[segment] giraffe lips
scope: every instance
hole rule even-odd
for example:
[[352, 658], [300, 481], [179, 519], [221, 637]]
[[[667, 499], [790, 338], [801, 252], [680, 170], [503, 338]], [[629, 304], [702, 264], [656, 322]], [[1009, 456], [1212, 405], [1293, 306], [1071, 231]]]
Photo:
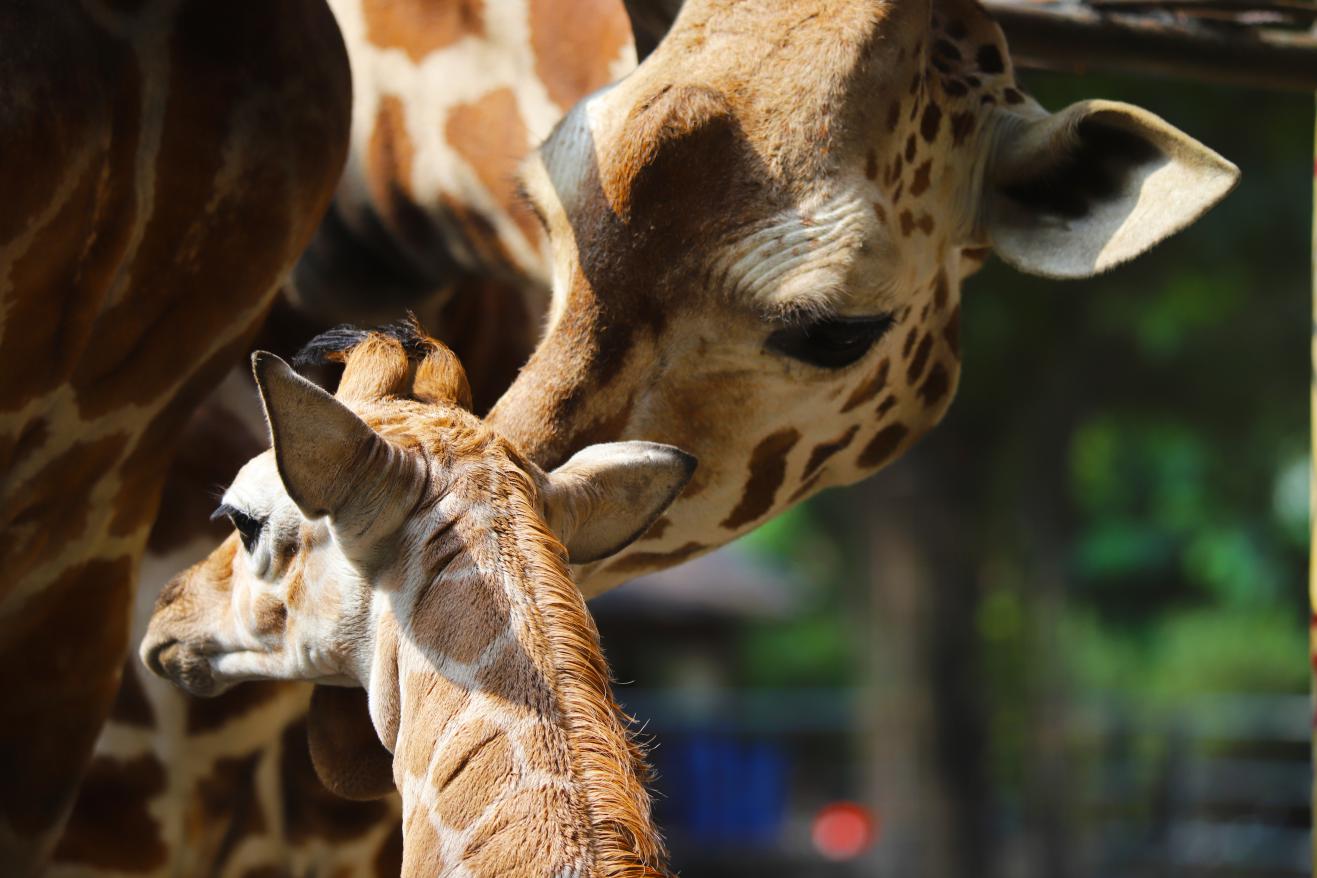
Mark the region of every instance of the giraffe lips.
[[219, 694], [220, 688], [217, 684], [208, 659], [203, 655], [189, 649], [176, 639], [165, 639], [155, 643], [144, 643], [141, 652], [142, 661], [155, 674], [170, 681], [194, 696], [207, 697]]

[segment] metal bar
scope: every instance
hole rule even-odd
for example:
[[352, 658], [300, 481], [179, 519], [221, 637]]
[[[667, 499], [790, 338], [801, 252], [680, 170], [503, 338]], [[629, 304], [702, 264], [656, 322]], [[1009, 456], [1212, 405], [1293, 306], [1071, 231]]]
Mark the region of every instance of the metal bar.
[[1095, 10], [1078, 4], [1042, 4], [1012, 0], [986, 0], [985, 6], [1004, 29], [1013, 58], [1018, 65], [1077, 73], [1097, 71], [1158, 75], [1271, 89], [1317, 91], [1317, 38], [1306, 32], [1276, 32], [1247, 27], [1214, 27], [1164, 16], [1150, 17]]

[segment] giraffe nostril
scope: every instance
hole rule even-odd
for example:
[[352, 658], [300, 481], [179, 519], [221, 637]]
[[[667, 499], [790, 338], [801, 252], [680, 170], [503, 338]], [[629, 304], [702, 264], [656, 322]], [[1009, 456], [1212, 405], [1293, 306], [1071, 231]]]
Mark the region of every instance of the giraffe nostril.
[[[170, 675], [165, 671], [164, 662], [176, 656], [178, 641], [174, 639], [167, 639], [153, 645], [143, 653], [143, 661], [150, 670], [158, 676], [169, 679]], [[171, 654], [166, 655], [167, 649]]]

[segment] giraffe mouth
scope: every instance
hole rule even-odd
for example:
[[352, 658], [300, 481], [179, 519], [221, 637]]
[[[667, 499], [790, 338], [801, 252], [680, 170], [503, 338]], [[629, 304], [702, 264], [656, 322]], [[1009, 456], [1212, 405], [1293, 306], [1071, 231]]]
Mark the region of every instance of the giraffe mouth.
[[223, 687], [217, 684], [208, 656], [189, 648], [177, 639], [167, 638], [154, 643], [144, 643], [141, 652], [142, 662], [155, 674], [170, 681], [194, 696], [207, 697], [219, 694]]

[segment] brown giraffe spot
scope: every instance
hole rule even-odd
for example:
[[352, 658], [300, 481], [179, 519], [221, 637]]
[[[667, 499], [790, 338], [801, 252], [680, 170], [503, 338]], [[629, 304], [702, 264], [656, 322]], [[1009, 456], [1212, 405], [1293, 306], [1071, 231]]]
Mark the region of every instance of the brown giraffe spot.
[[[540, 828], [546, 824], [556, 827], [572, 827], [584, 818], [573, 807], [567, 791], [552, 787], [538, 787], [518, 791], [500, 804], [499, 811], [475, 830], [462, 854], [462, 862], [473, 875], [504, 876], [526, 871], [523, 864], [528, 861], [537, 863], [536, 873], [547, 875], [575, 874], [569, 867], [585, 853], [586, 840], [571, 830], [565, 845], [553, 834], [543, 832]], [[637, 870], [640, 875], [647, 870]]]
[[902, 355], [903, 360], [909, 358], [914, 348], [915, 343], [918, 337], [919, 328], [913, 325], [907, 333], [906, 337], [903, 344]]
[[841, 409], [841, 413], [846, 413], [874, 398], [886, 385], [890, 368], [890, 359], [884, 358], [879, 364], [872, 375], [864, 382], [856, 388]]
[[485, 188], [500, 206], [511, 215], [528, 241], [537, 242], [542, 234], [542, 228], [519, 196], [513, 163], [525, 155], [530, 147], [529, 135], [520, 111], [515, 93], [509, 88], [502, 88], [488, 93], [475, 102], [455, 106], [445, 120], [445, 139], [475, 172]]
[[778, 490], [784, 481], [787, 456], [800, 440], [800, 433], [793, 428], [785, 428], [774, 433], [759, 442], [752, 453], [749, 468], [749, 475], [740, 502], [720, 524], [724, 528], [735, 529], [759, 518], [771, 509]]
[[956, 359], [960, 359], [960, 307], [958, 303], [949, 316], [948, 321], [943, 330], [943, 336]]
[[[442, 674], [413, 672], [408, 675], [401, 721], [430, 730], [434, 735], [446, 728], [457, 714], [465, 708], [471, 696], [470, 690], [454, 682]], [[432, 755], [432, 741], [428, 743], [424, 734], [414, 734], [397, 739], [394, 762], [396, 766], [409, 773], [423, 775]]]
[[931, 143], [936, 139], [940, 126], [942, 113], [939, 107], [933, 103], [929, 103], [924, 111], [920, 126], [920, 134], [926, 142]]
[[107, 756], [98, 756], [92, 760], [79, 788], [77, 803], [53, 856], [59, 864], [79, 864], [101, 870], [144, 872], [158, 869], [165, 864], [167, 853], [158, 825], [149, 808], [153, 799], [166, 790], [165, 767], [150, 753], [128, 760], [120, 760]]
[[944, 92], [947, 96], [954, 97], [963, 97], [968, 94], [969, 88], [965, 82], [959, 79], [953, 78], [944, 78], [941, 83]]
[[906, 162], [912, 162], [916, 153], [917, 143], [915, 134], [911, 133], [906, 142], [904, 153], [904, 158]]
[[266, 823], [256, 784], [256, 773], [264, 753], [259, 751], [243, 757], [222, 758], [217, 760], [211, 773], [197, 782], [196, 793], [199, 820], [206, 826], [227, 826], [218, 849], [208, 856], [208, 862], [218, 873], [247, 836], [261, 833], [266, 829]]
[[788, 500], [788, 505], [794, 505], [802, 500], [809, 495], [819, 482], [823, 474], [821, 471], [815, 473], [804, 481], [793, 493]]
[[133, 576], [132, 558], [96, 559], [71, 566], [9, 620], [7, 634], [0, 651], [0, 778], [0, 820], [26, 836], [53, 826], [68, 805], [101, 726], [119, 688], [118, 674], [127, 643]]
[[386, 217], [396, 222], [406, 209], [412, 209], [411, 186], [415, 149], [407, 130], [405, 109], [401, 99], [395, 95], [388, 94], [380, 98], [365, 157], [365, 175], [373, 201]]
[[482, 0], [455, 0], [451, 2], [435, 3], [424, 0], [363, 0], [362, 11], [365, 19], [367, 40], [377, 47], [402, 49], [413, 62], [419, 62], [432, 52], [449, 46], [466, 36], [481, 36], [484, 32]]
[[871, 468], [886, 463], [895, 453], [902, 442], [908, 434], [908, 429], [900, 423], [890, 425], [882, 429], [866, 446], [861, 452], [857, 460], [858, 465], [864, 468]]
[[1013, 87], [1008, 87], [1003, 92], [1003, 96], [1006, 102], [1010, 104], [1018, 104], [1023, 103], [1024, 99], [1023, 94]]
[[926, 407], [932, 408], [944, 399], [950, 388], [949, 374], [940, 362], [934, 365], [924, 383], [919, 389], [918, 394], [923, 400]]
[[926, 334], [920, 341], [908, 368], [907, 377], [908, 383], [914, 384], [922, 375], [932, 349], [932, 338], [931, 334]]
[[898, 126], [900, 117], [900, 102], [894, 99], [889, 106], [886, 121], [886, 127], [889, 132], [895, 132]]
[[962, 111], [953, 114], [951, 118], [951, 128], [954, 146], [961, 146], [974, 129], [976, 121], [975, 115], [969, 111]]
[[545, 717], [553, 713], [553, 697], [549, 683], [521, 644], [515, 641], [507, 641], [501, 648], [497, 657], [481, 670], [476, 679], [477, 688], [493, 699], [526, 708]]
[[712, 547], [696, 542], [689, 542], [677, 548], [663, 552], [635, 552], [626, 554], [609, 565], [607, 569], [618, 572], [640, 572], [664, 568], [677, 565]]
[[946, 39], [938, 39], [934, 42], [933, 49], [935, 54], [950, 61], [957, 62], [962, 61], [962, 56], [958, 47]]
[[305, 719], [300, 717], [287, 726], [281, 736], [280, 777], [284, 832], [290, 842], [300, 844], [315, 838], [343, 842], [360, 837], [379, 824], [389, 812], [388, 805], [379, 801], [349, 801], [329, 792], [319, 781], [309, 754]]
[[873, 208], [875, 216], [880, 223], [885, 224], [887, 223], [888, 219], [886, 211], [881, 204], [877, 202], [873, 202]]
[[825, 462], [842, 450], [849, 446], [858, 431], [858, 425], [851, 427], [839, 437], [833, 440], [819, 444], [813, 449], [802, 474], [806, 478], [813, 476]]
[[[402, 826], [399, 825], [390, 831], [382, 843], [376, 855], [374, 862], [374, 869], [376, 878], [396, 878], [403, 873], [402, 869], [404, 851]], [[443, 865], [438, 863], [438, 867], [424, 872], [411, 872], [406, 874], [439, 874]]]
[[910, 192], [912, 196], [919, 196], [929, 188], [932, 163], [932, 159], [926, 161], [916, 169], [915, 175], [911, 185]]
[[933, 298], [933, 306], [936, 311], [941, 311], [946, 307], [949, 297], [949, 288], [947, 279], [945, 273], [940, 271], [934, 283]]
[[900, 181], [897, 185], [892, 195], [892, 200], [894, 204], [899, 201], [902, 195], [904, 186], [904, 181]]
[[881, 401], [875, 412], [877, 418], [881, 420], [897, 403], [897, 399], [895, 395], [890, 395]]
[[671, 525], [671, 520], [664, 516], [655, 520], [642, 537], [643, 540], [657, 540], [662, 538]]
[[565, 111], [582, 98], [613, 80], [611, 65], [631, 38], [630, 26], [623, 7], [607, 0], [530, 0], [529, 19], [536, 74], [559, 109]]
[[446, 745], [440, 754], [430, 779], [435, 793], [435, 812], [445, 824], [459, 831], [468, 827], [502, 792], [504, 788], [514, 777], [513, 751], [503, 730], [483, 720], [478, 720], [462, 728]]
[[903, 210], [899, 217], [901, 231], [903, 236], [908, 237], [911, 235], [915, 227], [915, 223], [913, 215], [910, 210]]
[[142, 688], [137, 673], [140, 665], [135, 656], [127, 659], [121, 673], [120, 687], [111, 709], [110, 717], [113, 721], [131, 727], [150, 729], [154, 726], [154, 712]]
[[918, 229], [926, 235], [930, 235], [936, 226], [933, 217], [926, 212], [921, 214], [917, 222]]
[[872, 180], [876, 179], [878, 172], [878, 158], [875, 150], [872, 147], [867, 150], [865, 169], [865, 175], [867, 179]]
[[450, 585], [437, 584], [427, 588], [418, 601], [409, 628], [418, 639], [433, 638], [442, 632], [442, 640], [436, 645], [444, 655], [463, 663], [473, 662], [508, 625], [510, 608], [507, 596], [498, 585], [484, 577], [468, 576], [461, 581]]
[[885, 174], [884, 181], [889, 186], [895, 183], [900, 177], [904, 168], [904, 160], [901, 154], [897, 154]]
[[235, 720], [254, 711], [288, 689], [290, 684], [278, 681], [267, 680], [263, 681], [251, 681], [235, 687], [215, 697], [205, 698], [186, 696], [187, 716], [186, 728], [189, 735], [199, 735], [220, 730]]
[[999, 74], [1004, 72], [1004, 64], [1002, 56], [997, 46], [991, 43], [980, 46], [976, 54], [976, 60], [979, 70], [987, 74]]

